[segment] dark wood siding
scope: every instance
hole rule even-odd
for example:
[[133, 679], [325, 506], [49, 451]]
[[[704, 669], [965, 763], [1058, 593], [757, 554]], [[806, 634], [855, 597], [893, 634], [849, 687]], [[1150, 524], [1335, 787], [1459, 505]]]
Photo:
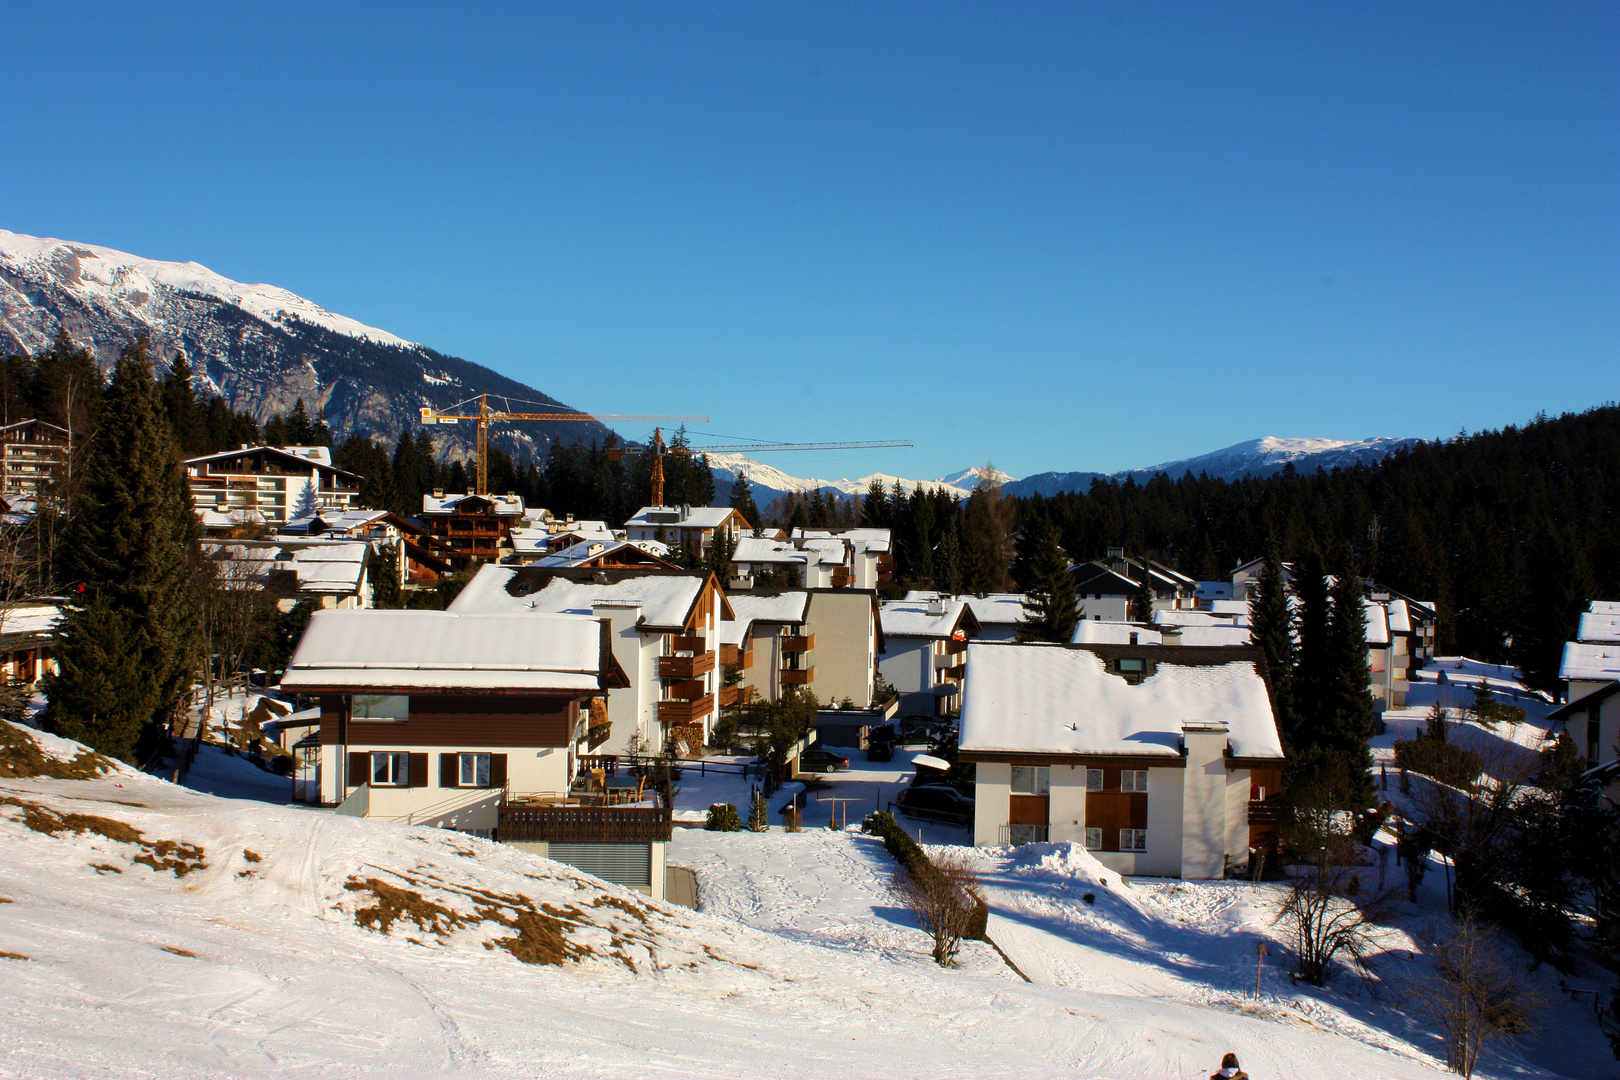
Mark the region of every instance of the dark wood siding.
[[[1115, 791], [1087, 792], [1085, 808], [1085, 827], [1102, 829], [1102, 851], [1119, 851], [1119, 830], [1124, 829], [1147, 829], [1148, 794], [1142, 793], [1127, 793]], [[1114, 785], [1118, 784], [1117, 770], [1115, 770]]]
[[[403, 722], [350, 721], [346, 726], [348, 744], [368, 746], [441, 746], [462, 749], [477, 747], [564, 747], [570, 744], [577, 716], [577, 701], [570, 697], [507, 695], [410, 695], [410, 720]], [[348, 703], [336, 696], [322, 698], [323, 720], [343, 714]], [[322, 722], [322, 742], [340, 743], [338, 724]]]
[[1009, 809], [1008, 824], [1049, 825], [1049, 798], [1045, 796], [1023, 795], [1014, 794], [1009, 797]]
[[409, 771], [408, 786], [414, 788], [424, 788], [429, 786], [429, 755], [425, 753], [409, 753], [408, 758], [408, 765]]

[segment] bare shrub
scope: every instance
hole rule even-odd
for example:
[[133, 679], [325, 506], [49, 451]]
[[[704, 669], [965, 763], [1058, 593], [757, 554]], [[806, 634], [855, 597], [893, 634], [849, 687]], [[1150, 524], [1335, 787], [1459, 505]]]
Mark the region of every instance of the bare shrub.
[[891, 880], [890, 894], [915, 915], [922, 929], [933, 937], [932, 958], [941, 966], [953, 966], [962, 941], [973, 934], [975, 917], [983, 905], [981, 882], [965, 857], [959, 854], [949, 854], [933, 860], [923, 860], [896, 872]]
[[1464, 918], [1450, 935], [1430, 944], [1435, 973], [1428, 979], [1414, 981], [1408, 988], [1412, 1009], [1432, 1020], [1445, 1042], [1448, 1066], [1463, 1077], [1472, 1077], [1483, 1045], [1489, 1041], [1510, 1041], [1531, 1031], [1533, 1014], [1540, 1005], [1539, 997], [1501, 953], [1494, 933], [1471, 917]]
[[1329, 791], [1318, 801], [1295, 804], [1290, 821], [1281, 829], [1282, 839], [1298, 860], [1291, 870], [1293, 885], [1278, 906], [1272, 925], [1283, 924], [1292, 940], [1297, 960], [1296, 977], [1310, 985], [1323, 986], [1331, 975], [1336, 961], [1348, 961], [1360, 974], [1367, 975], [1367, 957], [1378, 948], [1382, 934], [1380, 923], [1392, 910], [1392, 893], [1385, 892], [1361, 895], [1359, 849], [1353, 837], [1354, 821], [1351, 815], [1331, 809], [1336, 804]]

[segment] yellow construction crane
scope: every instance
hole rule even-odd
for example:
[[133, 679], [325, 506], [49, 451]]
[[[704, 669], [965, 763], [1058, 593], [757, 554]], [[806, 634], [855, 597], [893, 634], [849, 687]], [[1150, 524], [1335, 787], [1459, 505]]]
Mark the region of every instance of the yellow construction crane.
[[[747, 453], [767, 451], [796, 451], [867, 448], [909, 448], [914, 444], [904, 440], [858, 441], [795, 443], [744, 442], [732, 445], [697, 447], [688, 446], [676, 448], [677, 452], [688, 454], [727, 453]], [[663, 505], [664, 482], [663, 459], [666, 448], [661, 436], [661, 429], [655, 429], [652, 445], [645, 450], [653, 455], [651, 470], [651, 500], [654, 507]], [[627, 451], [619, 450], [618, 457]]]
[[[466, 419], [477, 423], [477, 467], [476, 490], [481, 497], [487, 495], [488, 429], [491, 422], [512, 421], [596, 421], [605, 423], [616, 422], [708, 422], [708, 416], [616, 415], [596, 415], [576, 412], [558, 413], [516, 412], [490, 409], [486, 394], [478, 396], [478, 413], [469, 414], [437, 411], [425, 407], [420, 409], [421, 421], [424, 425], [444, 423], [452, 424]], [[661, 474], [658, 482], [661, 489]], [[461, 405], [470, 404], [471, 399]]]

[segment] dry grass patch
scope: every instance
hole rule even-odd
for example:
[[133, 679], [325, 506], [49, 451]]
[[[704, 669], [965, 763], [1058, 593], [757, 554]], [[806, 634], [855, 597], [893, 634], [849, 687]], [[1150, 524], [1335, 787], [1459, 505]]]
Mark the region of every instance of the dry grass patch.
[[163, 946], [161, 950], [172, 954], [187, 958], [196, 958], [196, 954], [192, 951], [182, 948], [167, 946]]
[[19, 778], [42, 777], [73, 780], [94, 779], [114, 770], [117, 765], [113, 760], [93, 751], [85, 750], [72, 760], [64, 762], [50, 757], [43, 752], [28, 730], [7, 721], [0, 721], [0, 778]]
[[28, 956], [18, 953], [0, 951], [0, 959], [5, 959], [27, 961], [32, 960]]
[[[147, 840], [141, 831], [126, 823], [102, 816], [74, 813], [63, 813], [36, 802], [3, 796], [0, 806], [16, 806], [22, 810], [21, 821], [29, 829], [55, 838], [67, 832], [79, 835], [90, 833], [116, 842], [136, 845], [144, 850], [131, 861], [149, 866], [156, 871], [170, 870], [179, 878], [194, 870], [206, 868], [204, 849], [194, 844], [167, 840]], [[103, 866], [96, 866], [97, 870], [108, 869]]]
[[251, 850], [244, 849], [243, 854], [243, 858], [247, 861], [253, 863], [258, 863], [262, 861], [262, 857]]
[[122, 868], [112, 864], [91, 864], [92, 868], [102, 873], [123, 873]]

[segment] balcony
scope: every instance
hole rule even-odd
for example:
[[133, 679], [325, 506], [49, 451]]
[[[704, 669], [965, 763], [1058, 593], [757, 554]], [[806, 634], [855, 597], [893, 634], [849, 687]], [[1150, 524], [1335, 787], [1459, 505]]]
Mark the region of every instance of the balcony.
[[748, 704], [752, 699], [755, 687], [739, 685], [722, 687], [718, 694], [718, 704], [722, 707]]
[[677, 635], [672, 638], [672, 650], [677, 653], [681, 652], [702, 653], [706, 651], [706, 639], [700, 635]]
[[798, 653], [807, 652], [813, 650], [815, 645], [815, 635], [782, 635], [779, 639], [782, 652]]
[[499, 808], [497, 839], [502, 842], [597, 843], [638, 843], [667, 842], [672, 836], [672, 811], [667, 807], [614, 807], [546, 806], [505, 803]]
[[943, 651], [947, 654], [957, 654], [964, 653], [968, 644], [967, 640], [952, 638], [948, 638], [943, 643]]
[[807, 685], [814, 680], [814, 667], [809, 668], [797, 669], [785, 668], [780, 671], [781, 683], [786, 686]]
[[738, 666], [740, 662], [741, 650], [739, 645], [723, 644], [718, 649], [719, 661], [723, 666]]
[[672, 683], [668, 688], [669, 697], [685, 701], [695, 701], [701, 699], [707, 691], [704, 680], [699, 679]]
[[669, 700], [658, 702], [657, 715], [658, 722], [672, 724], [686, 724], [699, 723], [714, 710], [714, 695], [706, 695], [691, 701]]
[[1250, 825], [1274, 826], [1279, 823], [1280, 811], [1280, 799], [1270, 799], [1268, 800], [1251, 800], [1248, 805], [1248, 821]]
[[831, 580], [832, 588], [848, 588], [853, 586], [855, 581], [854, 571], [846, 566], [833, 569]]
[[714, 670], [716, 655], [711, 652], [689, 657], [671, 656], [663, 656], [658, 659], [658, 677], [662, 679], [692, 679]]

